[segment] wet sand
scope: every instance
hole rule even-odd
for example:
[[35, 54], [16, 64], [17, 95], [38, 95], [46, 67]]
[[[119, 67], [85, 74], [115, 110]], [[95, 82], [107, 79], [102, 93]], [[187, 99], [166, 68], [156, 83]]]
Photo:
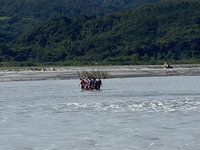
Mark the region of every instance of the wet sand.
[[21, 81], [42, 80], [56, 80], [75, 79], [79, 79], [78, 72], [85, 71], [103, 71], [108, 72], [110, 78], [116, 78], [137, 77], [141, 77], [162, 76], [200, 76], [200, 64], [188, 64], [186, 65], [172, 65], [173, 67], [172, 69], [170, 68], [167, 69], [162, 67], [162, 65], [141, 65], [119, 66], [96, 66], [74, 67], [57, 67], [55, 68], [51, 67], [47, 68], [43, 68], [40, 70], [27, 69], [23, 68], [19, 69], [7, 69], [1, 70], [0, 68], [0, 82], [15, 81]]

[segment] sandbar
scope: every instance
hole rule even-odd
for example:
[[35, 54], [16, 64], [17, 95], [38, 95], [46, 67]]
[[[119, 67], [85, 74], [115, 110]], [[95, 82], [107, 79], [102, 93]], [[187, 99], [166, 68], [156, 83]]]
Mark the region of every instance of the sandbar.
[[200, 64], [183, 64], [181, 65], [173, 65], [172, 64], [173, 68], [165, 68], [164, 69], [162, 65], [138, 65], [116, 66], [76, 66], [54, 67], [49, 67], [43, 68], [40, 70], [36, 70], [24, 68], [18, 69], [0, 69], [0, 82], [17, 81], [22, 81], [43, 80], [58, 80], [75, 79], [79, 79], [78, 72], [87, 71], [102, 71], [107, 72], [110, 78], [117, 78], [138, 77], [145, 77], [166, 76], [200, 76]]

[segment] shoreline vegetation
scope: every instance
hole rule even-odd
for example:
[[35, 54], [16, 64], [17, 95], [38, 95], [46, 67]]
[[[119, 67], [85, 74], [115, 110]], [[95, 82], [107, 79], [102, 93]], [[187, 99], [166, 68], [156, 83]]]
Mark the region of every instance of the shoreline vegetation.
[[100, 70], [94, 71], [95, 70], [91, 71], [80, 71], [82, 72], [78, 71], [78, 73], [77, 71], [79, 78], [83, 78], [81, 79], [86, 78], [92, 79], [90, 78], [94, 79], [101, 78], [103, 79], [110, 78], [108, 71], [98, 71]]
[[99, 77], [103, 79], [108, 78], [119, 78], [136, 77], [140, 77], [173, 76], [200, 76], [200, 64], [175, 64], [177, 65], [173, 65], [172, 64], [173, 68], [165, 68], [164, 69], [162, 65], [121, 65], [111, 66], [113, 65], [107, 66], [69, 66], [57, 67], [59, 66], [53, 67], [12, 67], [8, 67], [0, 68], [0, 82], [17, 81], [24, 81], [47, 80], [59, 80], [74, 79], [78, 79], [84, 77], [94, 77], [98, 78]]

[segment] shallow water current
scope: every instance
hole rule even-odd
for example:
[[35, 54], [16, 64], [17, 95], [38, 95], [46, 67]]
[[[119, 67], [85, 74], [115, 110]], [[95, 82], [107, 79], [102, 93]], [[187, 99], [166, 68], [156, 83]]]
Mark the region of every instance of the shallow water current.
[[99, 91], [81, 91], [78, 86], [79, 80], [32, 81], [18, 82], [4, 82], [0, 83], [0, 150], [197, 150], [200, 146], [200, 77], [183, 76], [177, 77], [145, 77], [139, 78], [109, 79], [103, 80], [103, 88]]

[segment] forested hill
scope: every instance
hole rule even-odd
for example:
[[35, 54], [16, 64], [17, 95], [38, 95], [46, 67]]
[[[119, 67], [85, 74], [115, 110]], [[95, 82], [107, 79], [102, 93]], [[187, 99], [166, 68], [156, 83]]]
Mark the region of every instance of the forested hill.
[[39, 24], [56, 14], [73, 17], [83, 15], [97, 15], [102, 16], [106, 13], [114, 12], [129, 9], [131, 10], [142, 4], [151, 2], [162, 1], [160, 0], [0, 0], [0, 42], [7, 42], [5, 43], [11, 42], [16, 38], [22, 33]]
[[48, 18], [54, 14], [60, 14], [69, 16], [88, 15], [102, 15], [108, 12], [118, 11], [126, 9], [132, 9], [140, 5], [145, 3], [158, 1], [160, 0], [0, 0], [0, 17], [4, 16], [9, 17], [15, 16], [29, 18]]
[[84, 16], [75, 18], [71, 18], [64, 16], [54, 16], [46, 22], [37, 27], [32, 30], [25, 33], [17, 39], [12, 47], [11, 51], [1, 51], [3, 55], [0, 60], [39, 62], [78, 62], [76, 61], [82, 62], [86, 61], [93, 62], [125, 63], [134, 64], [143, 61], [153, 62], [156, 60], [179, 60], [200, 59], [200, 2], [197, 0], [167, 0], [167, 1], [145, 5], [138, 8], [132, 11], [127, 11], [106, 15], [104, 17], [90, 16]]

